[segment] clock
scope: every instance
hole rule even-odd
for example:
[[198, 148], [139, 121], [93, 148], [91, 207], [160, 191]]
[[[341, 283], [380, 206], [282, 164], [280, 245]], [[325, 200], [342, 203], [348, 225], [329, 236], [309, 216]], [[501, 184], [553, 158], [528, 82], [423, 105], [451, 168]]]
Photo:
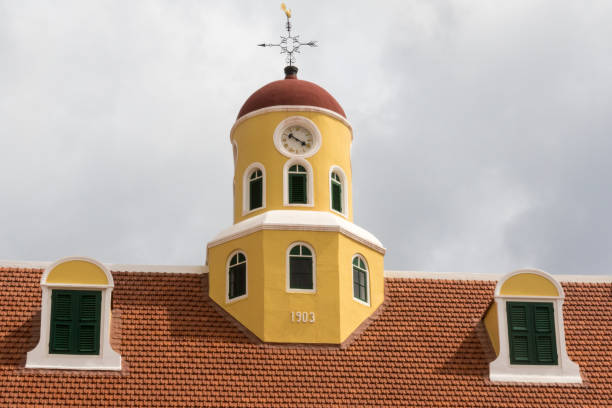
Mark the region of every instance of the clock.
[[320, 146], [321, 136], [317, 128], [313, 122], [304, 117], [295, 116], [283, 120], [277, 127], [274, 133], [274, 143], [277, 149], [282, 154], [288, 157], [308, 157], [314, 155], [318, 150]]
[[307, 129], [298, 125], [293, 125], [284, 129], [281, 134], [281, 144], [285, 151], [294, 155], [304, 155], [314, 148], [314, 138], [311, 132]]

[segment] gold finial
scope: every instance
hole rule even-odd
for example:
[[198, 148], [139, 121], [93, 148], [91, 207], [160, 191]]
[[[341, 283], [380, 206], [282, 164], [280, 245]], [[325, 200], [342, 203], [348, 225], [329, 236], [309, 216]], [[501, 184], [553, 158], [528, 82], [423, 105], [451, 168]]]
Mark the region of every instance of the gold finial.
[[287, 18], [291, 18], [291, 10], [286, 7], [285, 3], [281, 3], [281, 8], [284, 12], [286, 14]]

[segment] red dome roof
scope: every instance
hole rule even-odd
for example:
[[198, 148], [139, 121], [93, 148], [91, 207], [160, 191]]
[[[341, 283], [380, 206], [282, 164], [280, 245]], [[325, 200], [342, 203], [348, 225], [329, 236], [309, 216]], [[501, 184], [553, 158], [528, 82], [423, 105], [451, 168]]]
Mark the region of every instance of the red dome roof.
[[332, 96], [323, 88], [311, 82], [297, 79], [296, 68], [294, 72], [286, 70], [287, 75], [284, 80], [280, 80], [272, 82], [264, 86], [252, 94], [243, 105], [238, 114], [237, 119], [249, 113], [262, 108], [281, 105], [292, 105], [313, 106], [327, 109], [335, 112], [346, 118], [346, 114], [336, 99]]

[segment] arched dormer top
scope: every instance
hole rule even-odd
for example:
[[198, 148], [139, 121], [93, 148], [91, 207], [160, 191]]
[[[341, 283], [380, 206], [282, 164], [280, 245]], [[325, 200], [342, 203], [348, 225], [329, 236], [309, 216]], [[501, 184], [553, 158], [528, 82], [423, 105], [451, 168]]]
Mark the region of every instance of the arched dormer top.
[[501, 278], [498, 282], [495, 289], [495, 296], [524, 296], [547, 297], [557, 297], [564, 298], [564, 292], [562, 287], [556, 279], [547, 272], [537, 269], [527, 268], [529, 269], [521, 269], [510, 273]]
[[60, 285], [77, 285], [81, 287], [114, 287], [114, 283], [112, 275], [108, 269], [101, 263], [93, 259], [84, 257], [69, 257], [58, 260], [47, 268], [44, 272], [41, 278], [41, 285], [45, 286]]

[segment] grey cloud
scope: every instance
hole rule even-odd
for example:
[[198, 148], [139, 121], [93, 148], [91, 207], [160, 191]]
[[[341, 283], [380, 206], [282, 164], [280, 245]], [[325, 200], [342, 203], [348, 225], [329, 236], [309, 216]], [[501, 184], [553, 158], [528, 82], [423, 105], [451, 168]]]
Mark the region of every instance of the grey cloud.
[[[300, 2], [288, 5], [294, 10], [294, 26], [304, 39], [319, 39], [320, 48], [304, 50], [298, 57], [301, 78], [323, 85], [342, 103], [355, 129], [353, 156], [355, 221], [375, 233], [388, 248], [386, 268], [503, 273], [529, 264], [556, 273], [609, 274], [612, 257], [610, 173], [612, 90], [610, 45], [612, 8], [608, 2], [465, 2], [397, 1], [374, 7], [372, 2], [342, 2], [319, 4]], [[254, 44], [277, 39], [283, 23], [277, 2], [37, 2], [3, 2], [0, 23], [0, 189], [0, 259], [53, 259], [82, 253], [108, 262], [190, 264], [203, 262], [205, 243], [232, 222], [232, 156], [228, 136], [237, 111], [252, 91], [280, 77], [283, 60], [274, 50], [257, 48]]]

